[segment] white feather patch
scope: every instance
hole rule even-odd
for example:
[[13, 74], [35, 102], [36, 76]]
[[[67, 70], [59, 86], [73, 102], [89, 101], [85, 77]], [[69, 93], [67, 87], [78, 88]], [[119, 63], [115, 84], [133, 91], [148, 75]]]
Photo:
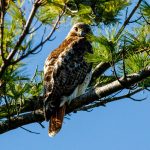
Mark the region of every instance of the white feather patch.
[[85, 79], [82, 84], [78, 85], [70, 96], [64, 96], [62, 97], [62, 101], [60, 105], [60, 107], [64, 105], [64, 104], [66, 101], [69, 105], [71, 101], [75, 98], [85, 93], [86, 88], [87, 90], [87, 86], [88, 86], [92, 76], [92, 71], [90, 72], [86, 75]]

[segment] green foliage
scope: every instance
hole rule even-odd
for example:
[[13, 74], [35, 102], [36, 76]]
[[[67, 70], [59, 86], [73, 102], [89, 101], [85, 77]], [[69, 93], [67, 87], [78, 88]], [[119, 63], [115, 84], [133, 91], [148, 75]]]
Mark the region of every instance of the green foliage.
[[144, 1], [141, 6], [141, 12], [148, 20], [149, 22], [150, 20], [150, 4], [146, 1]]
[[122, 10], [131, 3], [129, 2], [131, 1], [119, 0], [110, 0], [106, 1], [102, 0], [100, 0], [96, 2], [96, 9], [93, 10], [95, 10], [96, 18], [95, 17], [96, 22], [104, 22], [106, 24], [113, 23], [117, 21], [118, 21], [119, 18], [118, 18], [120, 11], [121, 10]]
[[29, 96], [33, 97], [34, 96], [39, 96], [43, 94], [43, 72], [39, 71], [38, 72], [38, 67], [35, 71], [34, 75], [31, 79], [29, 83], [26, 85], [30, 86], [30, 90], [28, 92]]
[[[25, 16], [25, 12], [23, 10], [23, 1], [19, 1], [19, 0], [15, 3], [12, 1], [10, 2], [9, 7], [7, 11], [7, 16], [4, 23], [5, 28], [4, 29], [3, 47], [4, 54], [5, 58], [9, 55], [10, 51], [14, 48], [25, 26], [26, 22]], [[24, 53], [24, 51], [30, 48], [31, 44], [33, 41], [33, 34], [29, 34], [26, 39], [25, 38], [22, 44], [18, 49], [18, 52], [15, 59], [16, 59]]]
[[145, 48], [145, 50], [150, 48], [150, 26], [144, 24], [144, 25], [139, 26], [141, 27], [137, 27], [133, 28], [134, 33], [133, 31], [133, 33], [127, 32], [126, 33], [126, 44], [127, 44], [126, 48], [131, 51], [131, 50], [135, 52], [138, 51], [143, 51]]
[[150, 77], [146, 79], [137, 85], [140, 86], [138, 87], [149, 88], [150, 87]]
[[105, 28], [105, 32], [103, 33], [98, 33], [100, 34], [96, 37], [97, 36], [92, 36], [91, 39], [93, 41], [92, 48], [93, 46], [93, 51], [94, 51], [93, 55], [89, 54], [91, 55], [86, 55], [86, 57], [84, 58], [86, 58], [88, 62], [93, 62], [95, 66], [96, 65], [100, 63], [98, 62], [110, 62], [111, 64], [112, 60], [115, 61], [118, 59], [118, 55], [117, 54], [119, 50], [119, 44], [118, 39], [116, 40], [115, 38], [116, 34], [117, 30], [116, 32], [116, 27], [112, 26], [109, 28]]
[[93, 19], [96, 17], [94, 16], [96, 15], [92, 14], [92, 10], [90, 6], [81, 4], [77, 7], [79, 7], [78, 13], [73, 17], [73, 21], [76, 22], [84, 22], [88, 24], [91, 24]]
[[65, 5], [66, 7], [65, 15], [66, 17], [70, 16], [72, 17], [74, 22], [78, 22], [81, 21], [86, 23], [91, 24], [95, 23], [98, 24], [102, 22], [106, 24], [109, 24], [118, 21], [118, 16], [121, 10], [122, 10], [130, 4], [130, 2], [122, 0], [116, 1], [118, 0], [100, 0], [96, 1], [90, 0], [56, 0], [50, 1], [52, 0], [47, 0], [46, 4], [41, 7], [37, 16], [39, 20], [43, 23], [47, 24], [51, 24], [52, 22], [60, 13], [64, 8]]
[[23, 4], [23, 1], [22, 4], [19, 0], [18, 3], [15, 3], [11, 1], [9, 5], [9, 8], [7, 12], [8, 12], [9, 16], [11, 16], [12, 21], [15, 21], [15, 23], [18, 29], [22, 27], [24, 24], [25, 26], [25, 21], [26, 23], [23, 12], [20, 8]]
[[[15, 101], [20, 101], [20, 98], [24, 99], [27, 98], [31, 98], [29, 97], [40, 95], [42, 91], [42, 73], [40, 72], [36, 69], [34, 76], [30, 80], [30, 78], [26, 76], [28, 75], [24, 75], [24, 70], [25, 72], [24, 66], [23, 64], [19, 64], [14, 67], [14, 66], [6, 72], [5, 76], [2, 79], [3, 83], [5, 86], [5, 90], [4, 90], [2, 95], [4, 96], [4, 95], [8, 98], [10, 98], [14, 100]], [[21, 69], [23, 70], [20, 70]]]
[[95, 86], [103, 86], [109, 83], [114, 81], [115, 79], [116, 81], [116, 77], [114, 76], [107, 76], [103, 75], [103, 76], [98, 77], [95, 82], [91, 83], [94, 85], [95, 83]]
[[133, 28], [133, 33], [128, 32], [126, 33], [125, 44], [126, 44], [125, 46], [128, 56], [129, 57], [125, 60], [126, 68], [128, 73], [132, 73], [140, 71], [143, 67], [143, 69], [149, 66], [150, 64], [149, 56], [150, 44], [150, 34], [149, 36], [150, 31], [150, 27], [144, 24], [139, 27], [137, 27]]
[[[19, 64], [14, 67], [13, 67], [6, 72], [2, 79], [3, 88], [0, 92], [0, 94], [1, 98], [0, 103], [9, 103], [9, 113], [11, 113], [7, 115], [9, 115], [13, 114], [14, 111], [16, 111], [19, 113], [18, 107], [22, 107], [23, 104], [24, 106], [25, 101], [35, 96], [39, 96], [43, 94], [43, 87], [42, 72], [39, 72], [37, 67], [37, 70], [36, 68], [34, 75], [31, 79], [25, 75], [24, 76], [25, 69], [23, 64]], [[2, 112], [4, 111], [6, 114], [6, 110], [0, 110], [1, 113], [0, 118], [3, 116]]]
[[[83, 7], [81, 7], [81, 4], [86, 6], [86, 11], [84, 11], [84, 14], [87, 10], [87, 15], [89, 14], [90, 16], [89, 20], [91, 21], [89, 22], [93, 22], [93, 20], [96, 24], [100, 24], [98, 23], [102, 22], [106, 24], [112, 23], [118, 21], [118, 17], [117, 17], [120, 11], [121, 10], [122, 10], [127, 6], [129, 5], [129, 2], [122, 0], [93, 0], [95, 1], [91, 0], [88, 1], [84, 0], [77, 0], [73, 2], [75, 2], [75, 4], [71, 1], [67, 2], [70, 7], [70, 9], [74, 8], [74, 7], [76, 3], [76, 8], [80, 13], [80, 11], [82, 12]], [[84, 19], [84, 15], [80, 15], [80, 20]], [[90, 13], [88, 7], [88, 5], [91, 8]]]
[[45, 5], [40, 8], [38, 13], [37, 16], [38, 20], [42, 22], [44, 24], [50, 24], [50, 26], [53, 22], [55, 18], [56, 19], [60, 13], [61, 13], [64, 6], [63, 5], [61, 1], [52, 1], [54, 2], [49, 2]]
[[148, 67], [150, 65], [150, 61], [149, 56], [146, 52], [137, 54], [131, 53], [128, 58], [127, 58], [125, 62], [126, 65], [126, 69], [128, 73], [133, 73], [138, 72], [143, 69], [147, 69], [145, 68]]

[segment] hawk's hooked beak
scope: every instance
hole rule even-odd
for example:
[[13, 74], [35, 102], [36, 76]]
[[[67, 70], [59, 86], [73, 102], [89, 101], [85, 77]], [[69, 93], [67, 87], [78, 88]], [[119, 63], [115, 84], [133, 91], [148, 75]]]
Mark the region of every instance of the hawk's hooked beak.
[[80, 30], [79, 33], [80, 36], [83, 37], [87, 34], [82, 30]]

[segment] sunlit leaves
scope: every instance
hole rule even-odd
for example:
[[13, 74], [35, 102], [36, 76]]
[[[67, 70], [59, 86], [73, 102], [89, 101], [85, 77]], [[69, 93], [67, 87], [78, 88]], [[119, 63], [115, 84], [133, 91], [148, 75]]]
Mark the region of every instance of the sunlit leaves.
[[148, 88], [150, 87], [150, 77], [148, 78], [143, 81], [144, 82], [139, 83], [139, 87]]
[[9, 9], [8, 8], [8, 13], [10, 16], [13, 22], [14, 20], [18, 28], [23, 26], [24, 24], [25, 26], [25, 20], [23, 12], [20, 7], [18, 7], [23, 5], [22, 4], [19, 0], [18, 3], [19, 1], [19, 6], [17, 4], [13, 2], [10, 2]]
[[126, 65], [126, 69], [128, 73], [134, 73], [146, 68], [147, 67], [150, 65], [150, 61], [149, 56], [145, 51], [144, 53], [134, 54], [133, 53], [131, 54], [130, 55], [125, 61]]
[[5, 20], [4, 24], [5, 28], [4, 27], [3, 41], [3, 45], [4, 57], [6, 58], [9, 54], [10, 52], [14, 47], [23, 29], [26, 22], [25, 19], [25, 15], [21, 7], [22, 7], [23, 3], [23, 1], [19, 1], [19, 0], [17, 2], [11, 1], [9, 2], [9, 6], [7, 10], [7, 12], [5, 16]]
[[99, 1], [94, 1], [96, 2], [92, 3], [92, 7], [93, 13], [94, 13], [96, 17], [95, 18], [95, 22], [97, 23], [102, 22], [106, 24], [113, 23], [117, 21], [118, 21], [119, 17], [120, 10], [122, 10], [131, 3], [129, 1], [119, 0], [111, 0], [107, 1], [103, 0], [97, 0]]
[[133, 28], [133, 32], [126, 32], [124, 40], [124, 46], [126, 53], [125, 51], [126, 59], [124, 60], [125, 62], [125, 69], [130, 75], [130, 73], [134, 73], [146, 68], [147, 67], [150, 65], [150, 53], [149, 55], [150, 47], [150, 27], [144, 24], [145, 25], [143, 25]]
[[17, 0], [17, 3], [20, 8], [22, 7], [25, 1], [26, 0]]
[[12, 68], [6, 73], [2, 80], [5, 81], [5, 89], [1, 95], [1, 96], [5, 96], [6, 99], [12, 103], [19, 103], [24, 101], [24, 100], [34, 96], [38, 96], [42, 94], [43, 92], [42, 74], [42, 72], [39, 72], [37, 68], [34, 75], [31, 79], [26, 76], [28, 75], [24, 75], [24, 73], [23, 69], [21, 70], [18, 69], [19, 66], [25, 69], [22, 65], [21, 63], [20, 65]]
[[[90, 55], [88, 55], [86, 56], [87, 60], [87, 61], [92, 62], [96, 65], [100, 62], [109, 62], [111, 59], [111, 50], [109, 44], [109, 43], [106, 38], [102, 36], [103, 37], [97, 37], [97, 39], [94, 43], [93, 41], [93, 48], [94, 54]], [[104, 45], [104, 43], [107, 43], [107, 45]], [[102, 42], [99, 42], [100, 41]]]
[[92, 55], [87, 55], [86, 57], [87, 61], [92, 62], [96, 65], [101, 62], [108, 62], [112, 63], [110, 62], [115, 61], [118, 59], [118, 55], [117, 54], [119, 50], [119, 44], [118, 39], [115, 39], [115, 37], [117, 30], [116, 32], [116, 27], [115, 27], [111, 26], [113, 27], [107, 28], [106, 29], [104, 33], [100, 33], [96, 38], [96, 36], [92, 36], [91, 38], [93, 42], [92, 46], [94, 51], [94, 54]]
[[102, 22], [106, 24], [112, 23], [117, 21], [118, 19], [119, 12], [131, 3], [128, 1], [122, 0], [116, 1], [118, 0], [108, 0], [110, 1], [102, 0], [96, 0], [98, 1], [92, 0], [87, 0], [89, 1], [83, 0], [47, 0], [47, 4], [43, 5], [39, 12], [38, 17], [39, 20], [46, 24], [50, 24], [55, 17], [61, 12], [65, 5], [66, 7], [66, 11], [65, 15], [66, 17], [71, 16], [75, 22], [81, 21], [90, 24], [94, 23], [98, 24]]
[[38, 20], [42, 22], [44, 24], [52, 24], [54, 20], [58, 17], [63, 10], [64, 6], [64, 1], [60, 0], [53, 0], [55, 1], [51, 1], [47, 3], [41, 7], [40, 7], [39, 11], [37, 15]]
[[77, 14], [75, 15], [73, 19], [75, 23], [76, 22], [84, 22], [88, 24], [91, 24], [93, 19], [94, 19], [95, 16], [92, 12], [92, 10], [90, 6], [86, 5], [84, 5], [80, 4], [79, 6], [79, 10]]
[[139, 26], [141, 27], [136, 27], [133, 29], [134, 33], [127, 32], [126, 35], [126, 40], [127, 46], [126, 44], [126, 49], [128, 49], [128, 51], [140, 52], [145, 51], [149, 51], [150, 49], [150, 26], [148, 26], [144, 24], [145, 25]]
[[35, 71], [35, 72], [32, 78], [31, 79], [29, 84], [31, 88], [29, 90], [30, 95], [31, 93], [30, 97], [31, 95], [34, 96], [41, 96], [39, 95], [43, 94], [43, 81], [42, 83], [43, 80], [42, 75], [43, 77], [43, 73], [39, 71], [38, 72], [38, 67]]

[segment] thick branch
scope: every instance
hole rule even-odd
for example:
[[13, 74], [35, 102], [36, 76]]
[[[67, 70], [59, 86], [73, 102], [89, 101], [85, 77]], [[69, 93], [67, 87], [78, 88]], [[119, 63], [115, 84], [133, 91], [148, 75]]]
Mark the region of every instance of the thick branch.
[[[143, 70], [138, 73], [132, 74], [133, 75], [128, 75], [126, 79], [124, 78], [119, 78], [120, 82], [118, 80], [114, 81], [113, 82], [101, 87], [96, 87], [85, 94], [80, 96], [81, 97], [74, 99], [76, 100], [73, 100], [69, 108], [72, 111], [82, 106], [87, 105], [95, 101], [96, 100], [97, 100], [110, 95], [120, 90], [126, 89], [125, 88], [125, 87], [129, 87], [133, 85], [134, 84], [136, 84], [141, 81], [150, 76], [150, 67], [146, 68], [148, 69]], [[125, 86], [123, 87], [122, 85], [124, 84]], [[120, 84], [121, 81], [122, 84]]]
[[109, 62], [102, 62], [98, 64], [93, 71], [92, 75], [91, 84], [92, 82], [93, 81], [101, 75], [111, 66]]
[[[20, 114], [36, 110], [42, 108], [43, 104], [43, 101], [44, 97], [42, 96], [38, 96], [40, 97], [32, 97], [32, 99], [28, 99], [23, 102], [23, 104], [18, 104], [14, 105], [12, 104], [8, 104], [9, 106], [9, 110], [10, 116], [13, 116], [17, 114]], [[8, 114], [6, 113], [7, 107], [6, 109], [6, 105], [2, 105], [1, 107], [0, 105], [0, 119], [7, 118]]]
[[43, 113], [39, 110], [37, 111], [21, 115], [20, 116], [11, 118], [11, 120], [7, 120], [2, 122], [0, 122], [0, 132], [1, 134], [6, 132], [17, 128], [22, 126], [23, 125], [36, 122], [42, 122], [44, 119]]
[[0, 2], [1, 5], [0, 9], [1, 7], [0, 18], [0, 36], [1, 42], [0, 53], [3, 61], [5, 61], [3, 48], [3, 44], [4, 30], [4, 16], [5, 12], [4, 5], [4, 1], [2, 0]]
[[77, 110], [78, 111], [88, 111], [89, 109], [93, 109], [93, 108], [101, 106], [105, 106], [105, 104], [111, 102], [121, 100], [125, 98], [131, 98], [131, 96], [132, 96], [143, 90], [144, 89], [140, 88], [130, 93], [126, 94], [122, 96], [110, 98], [106, 98], [97, 102], [96, 103], [85, 106], [82, 107]]
[[[126, 79], [122, 78], [120, 78], [120, 82], [118, 80], [115, 81], [104, 86], [100, 87], [99, 86], [94, 88], [94, 89], [89, 90], [88, 92], [73, 100], [69, 106], [67, 108], [66, 114], [73, 112], [75, 112], [80, 108], [84, 106], [94, 102], [95, 101], [110, 95], [120, 90], [125, 89], [125, 87], [130, 87], [131, 86], [141, 81], [150, 76], [150, 67], [146, 68], [148, 69], [143, 70], [138, 73], [128, 75]], [[20, 127], [20, 126], [35, 122], [40, 122], [44, 121], [44, 118], [41, 112], [40, 113], [35, 111], [35, 113], [33, 113], [33, 112], [17, 116], [11, 118], [11, 122], [8, 121], [8, 120], [0, 122], [0, 133], [4, 133], [10, 130]], [[121, 83], [119, 82], [126, 84], [124, 88]], [[37, 105], [37, 101], [34, 101], [35, 105]], [[42, 108], [42, 102], [40, 106], [37, 106], [41, 108]], [[105, 101], [105, 103], [112, 102], [110, 101]], [[26, 110], [31, 111], [31, 110], [26, 109]], [[34, 109], [33, 106], [32, 109]], [[40, 101], [42, 101], [41, 99]], [[38, 109], [40, 108], [36, 108]]]

